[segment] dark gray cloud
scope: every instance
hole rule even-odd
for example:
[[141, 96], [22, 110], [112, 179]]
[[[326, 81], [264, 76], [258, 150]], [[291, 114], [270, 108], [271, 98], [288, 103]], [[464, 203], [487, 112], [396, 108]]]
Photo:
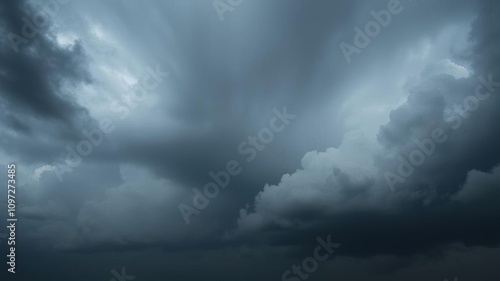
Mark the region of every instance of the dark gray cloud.
[[[297, 243], [313, 233], [333, 233], [337, 239], [351, 245], [343, 254], [358, 256], [382, 254], [402, 256], [421, 254], [432, 256], [452, 243], [463, 243], [469, 246], [498, 247], [498, 229], [492, 225], [497, 218], [492, 204], [475, 205], [487, 197], [494, 201], [495, 185], [499, 161], [498, 147], [499, 137], [498, 130], [488, 121], [497, 118], [499, 102], [495, 89], [487, 100], [480, 103], [478, 109], [470, 112], [470, 117], [461, 117], [463, 123], [455, 130], [450, 128], [458, 122], [446, 122], [446, 109], [453, 109], [453, 104], [463, 104], [468, 97], [474, 94], [480, 82], [477, 77], [499, 77], [497, 68], [480, 66], [474, 59], [467, 65], [473, 65], [472, 76], [468, 78], [454, 78], [460, 69], [450, 64], [452, 70], [441, 67], [437, 72], [446, 74], [429, 74], [435, 66], [426, 68], [421, 74], [421, 81], [418, 86], [412, 88], [405, 104], [391, 112], [389, 123], [381, 127], [377, 138], [382, 150], [365, 149], [371, 144], [363, 135], [344, 136], [344, 141], [338, 149], [330, 149], [323, 153], [309, 153], [302, 159], [302, 168], [293, 174], [283, 176], [279, 184], [267, 186], [256, 197], [254, 206], [242, 210], [238, 223], [237, 233], [244, 236], [263, 239], [272, 243]], [[380, 175], [387, 171], [395, 171], [399, 163], [396, 159], [397, 154], [407, 157], [417, 147], [413, 140], [431, 138], [434, 128], [443, 128], [448, 137], [445, 143], [437, 145], [436, 151], [403, 183], [399, 183], [396, 193], [391, 193], [387, 184]], [[478, 23], [491, 21], [491, 13], [481, 13], [470, 35], [473, 46], [468, 52], [478, 54], [478, 48], [492, 49], [496, 42], [491, 40], [491, 28]], [[488, 61], [496, 61], [497, 54], [489, 53]], [[481, 93], [487, 92], [487, 87], [483, 86]], [[462, 196], [471, 198], [459, 200]], [[487, 7], [493, 3], [484, 3]], [[350, 161], [355, 164], [345, 165]]]
[[[500, 156], [498, 131], [492, 120], [498, 119], [498, 89], [454, 131], [448, 110], [475, 93], [479, 75], [499, 81], [497, 12], [500, 6], [493, 1], [400, 1], [405, 9], [348, 65], [339, 48], [340, 41], [352, 42], [356, 25], [362, 27], [371, 19], [370, 10], [384, 9], [389, 1], [279, 1], [245, 1], [220, 21], [211, 1], [161, 1], [133, 2], [73, 1], [64, 5], [43, 29], [15, 52], [6, 34], [10, 32], [22, 33], [23, 17], [31, 18], [46, 2], [4, 2], [0, 4], [2, 38], [0, 42], [1, 163], [17, 162], [19, 169], [19, 216], [24, 220], [19, 229], [20, 278], [87, 280], [112, 278], [111, 269], [127, 268], [127, 272], [142, 280], [199, 280], [203, 278], [223, 280], [279, 280], [283, 272], [312, 254], [318, 237], [330, 236], [343, 246], [313, 274], [309, 280], [403, 280], [473, 278], [468, 269], [481, 271], [481, 278], [492, 279], [500, 275], [496, 266], [489, 262], [474, 263], [474, 257], [482, 261], [498, 258], [498, 192]], [[240, 161], [244, 171], [186, 226], [178, 208], [178, 203], [192, 203], [192, 188], [201, 188], [211, 180], [208, 172], [222, 170], [230, 159]], [[95, 128], [102, 118], [110, 118], [115, 127], [80, 165], [58, 182], [51, 164], [65, 155], [65, 147], [84, 139], [81, 130]], [[448, 138], [392, 193], [384, 178], [384, 171], [397, 172], [399, 154], [406, 157], [417, 147], [413, 140], [429, 138], [435, 128], [444, 128]], [[238, 144], [268, 125], [274, 108], [285, 107], [298, 117], [248, 164], [238, 150]], [[152, 99], [130, 109], [125, 119], [113, 109], [113, 101], [127, 106], [127, 96], [147, 66], [158, 66], [171, 75], [151, 92]]]
[[[86, 58], [82, 45], [78, 42], [70, 48], [61, 47], [55, 42], [55, 38], [50, 29], [50, 22], [37, 25], [33, 22], [35, 15], [41, 15], [41, 8], [37, 9], [24, 1], [2, 1], [0, 9], [1, 14], [0, 29], [3, 35], [0, 44], [0, 90], [4, 104], [10, 108], [25, 112], [36, 118], [43, 118], [64, 124], [71, 124], [74, 118], [80, 118], [86, 115], [85, 109], [76, 103], [75, 98], [67, 84], [90, 83], [90, 75], [85, 68]], [[8, 122], [14, 129], [20, 126], [28, 127], [18, 119], [14, 122]], [[50, 21], [50, 16], [44, 13], [46, 20]]]

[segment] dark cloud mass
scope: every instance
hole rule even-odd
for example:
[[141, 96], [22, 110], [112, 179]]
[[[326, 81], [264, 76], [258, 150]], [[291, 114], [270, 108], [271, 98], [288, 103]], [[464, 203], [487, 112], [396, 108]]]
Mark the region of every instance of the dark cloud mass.
[[[8, 272], [4, 261], [0, 275], [7, 280], [133, 280], [242, 280], [498, 280], [500, 254], [500, 133], [495, 122], [500, 118], [500, 26], [498, 22], [499, 2], [491, 0], [457, 1], [446, 0], [306, 1], [299, 0], [211, 1], [0, 1], [0, 166], [17, 163], [16, 275]], [[47, 18], [32, 36], [25, 36], [26, 20], [32, 21], [42, 14]], [[382, 16], [386, 19], [375, 36], [360, 35], [357, 28], [363, 30]], [[343, 41], [358, 49], [347, 60], [340, 46]], [[7, 221], [7, 200], [0, 201], [2, 223]], [[5, 257], [9, 250], [0, 230], [0, 253]], [[390, 5], [400, 5], [401, 11], [389, 15]], [[330, 253], [329, 242], [341, 244]]]
[[71, 122], [74, 117], [85, 112], [84, 108], [77, 104], [71, 94], [69, 89], [62, 87], [66, 83], [74, 84], [83, 82], [90, 83], [90, 76], [85, 67], [86, 59], [82, 45], [78, 42], [70, 48], [66, 48], [59, 46], [54, 42], [55, 38], [45, 23], [37, 27], [33, 21], [36, 14], [33, 7], [24, 1], [2, 1], [0, 12], [3, 35], [1, 42], [0, 53], [1, 92], [4, 103], [8, 106], [29, 112], [35, 116], [62, 122]]

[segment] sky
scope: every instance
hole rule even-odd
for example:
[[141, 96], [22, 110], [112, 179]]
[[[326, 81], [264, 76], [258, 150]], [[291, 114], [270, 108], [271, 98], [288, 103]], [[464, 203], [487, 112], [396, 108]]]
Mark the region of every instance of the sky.
[[[100, 1], [94, 0], [0, 0], [0, 158], [2, 195], [0, 201], [2, 280], [185, 280], [298, 281], [497, 280], [500, 276], [500, 132], [496, 123], [500, 116], [500, 26], [499, 22], [500, 2], [492, 0], [375, 0], [371, 1], [239, 0]], [[15, 167], [15, 233], [9, 229], [8, 182], [12, 163]], [[10, 262], [14, 245], [15, 265]], [[8, 238], [15, 234], [15, 246]]]

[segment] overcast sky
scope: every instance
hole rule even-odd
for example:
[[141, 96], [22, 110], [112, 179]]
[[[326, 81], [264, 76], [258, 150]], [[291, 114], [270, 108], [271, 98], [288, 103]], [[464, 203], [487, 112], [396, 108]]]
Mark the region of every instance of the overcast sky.
[[[1, 274], [12, 280], [133, 280], [221, 280], [261, 281], [280, 280], [394, 281], [399, 280], [497, 280], [500, 276], [500, 133], [497, 121], [500, 116], [500, 2], [492, 0], [372, 0], [368, 1], [328, 0], [198, 0], [144, 1], [52, 0], [28, 1], [0, 0], [0, 145], [1, 187], [6, 185], [7, 164], [16, 163], [17, 182], [16, 275], [6, 272], [7, 241], [0, 236]], [[326, 240], [340, 245], [322, 262], [313, 253]], [[1, 196], [1, 233], [6, 233], [7, 201]], [[303, 261], [312, 256], [317, 267], [308, 271]]]

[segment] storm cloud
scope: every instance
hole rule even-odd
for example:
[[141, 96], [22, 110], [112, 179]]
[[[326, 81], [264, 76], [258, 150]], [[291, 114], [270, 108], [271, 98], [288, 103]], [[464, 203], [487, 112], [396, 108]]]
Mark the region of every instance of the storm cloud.
[[[58, 280], [109, 280], [126, 268], [126, 273], [141, 280], [171, 279], [176, 280], [289, 280], [282, 275], [314, 254], [321, 237], [341, 245], [308, 276], [309, 280], [444, 280], [459, 276], [459, 280], [498, 279], [499, 235], [500, 134], [497, 126], [500, 88], [498, 4], [493, 0], [461, 1], [394, 1], [285, 1], [52, 1], [1, 1], [0, 6], [0, 144], [1, 164], [17, 163], [18, 268], [13, 280], [49, 279]], [[352, 54], [348, 64], [341, 42], [357, 45], [369, 25], [392, 4], [402, 8], [360, 51]], [[40, 13], [45, 13], [47, 20], [29, 37], [26, 31]], [[276, 117], [276, 111], [285, 109], [295, 117], [285, 122]], [[228, 163], [237, 163], [242, 172], [232, 175]], [[83, 142], [92, 148], [86, 156], [80, 155]], [[218, 189], [216, 196], [207, 195], [206, 186]], [[191, 207], [187, 223], [181, 205]], [[58, 5], [52, 15], [45, 9]], [[5, 242], [0, 244], [2, 254], [7, 250]], [[155, 77], [154, 70], [169, 76]], [[3, 200], [0, 206], [5, 211], [8, 204]], [[5, 222], [6, 211], [0, 217]]]

